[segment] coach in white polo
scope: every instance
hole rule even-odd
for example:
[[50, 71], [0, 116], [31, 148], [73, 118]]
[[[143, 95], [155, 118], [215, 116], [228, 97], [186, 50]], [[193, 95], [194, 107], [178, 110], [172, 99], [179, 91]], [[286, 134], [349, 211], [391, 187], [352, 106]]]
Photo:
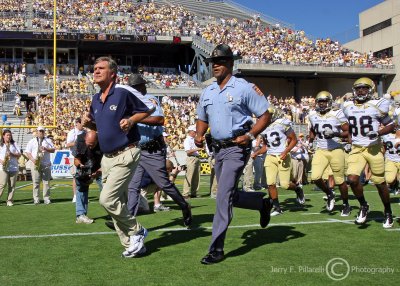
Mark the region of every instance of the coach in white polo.
[[187, 155], [186, 163], [187, 167], [186, 173], [184, 181], [183, 191], [183, 195], [185, 199], [193, 198], [197, 196], [198, 191], [199, 187], [200, 173], [200, 166], [199, 151], [203, 149], [197, 147], [194, 142], [194, 138], [196, 135], [196, 126], [192, 125], [188, 127], [188, 134], [184, 141], [184, 149]]

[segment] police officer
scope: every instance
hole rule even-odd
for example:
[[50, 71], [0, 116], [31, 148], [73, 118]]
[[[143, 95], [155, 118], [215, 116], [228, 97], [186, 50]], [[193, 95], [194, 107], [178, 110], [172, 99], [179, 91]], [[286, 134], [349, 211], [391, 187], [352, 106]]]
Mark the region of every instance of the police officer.
[[144, 172], [147, 172], [155, 184], [160, 188], [168, 195], [181, 207], [185, 226], [189, 226], [192, 221], [192, 217], [190, 207], [174, 184], [169, 180], [166, 165], [166, 145], [164, 141], [163, 134], [164, 115], [157, 98], [147, 93], [146, 85], [146, 81], [142, 78], [140, 74], [132, 74], [128, 80], [128, 84], [133, 88], [140, 92], [146, 99], [152, 102], [156, 106], [156, 110], [151, 116], [144, 119], [137, 126], [141, 136], [139, 143], [141, 157], [137, 168], [130, 182], [128, 189], [128, 208], [131, 214], [136, 215], [139, 207], [140, 187]]
[[[229, 46], [225, 44], [220, 44], [213, 51], [211, 57], [206, 59], [206, 63], [211, 61], [213, 73], [217, 80], [204, 90], [197, 107], [198, 118], [196, 126], [197, 134], [194, 141], [199, 148], [203, 146], [203, 137], [208, 128], [211, 127], [212, 144], [215, 155], [215, 170], [218, 183], [218, 194], [216, 200], [216, 211], [213, 221], [212, 238], [208, 253], [200, 262], [204, 264], [218, 263], [224, 259], [224, 242], [228, 226], [233, 216], [232, 206], [260, 211], [260, 225], [264, 228], [269, 224], [271, 204], [268, 198], [263, 198], [266, 193], [258, 192], [247, 192], [237, 191], [237, 183], [250, 154], [251, 142], [270, 122], [271, 116], [268, 111], [269, 103], [262, 93], [257, 92], [255, 86], [242, 79], [232, 76], [234, 60], [240, 57], [234, 56]], [[252, 126], [252, 113], [259, 119], [256, 123]]]

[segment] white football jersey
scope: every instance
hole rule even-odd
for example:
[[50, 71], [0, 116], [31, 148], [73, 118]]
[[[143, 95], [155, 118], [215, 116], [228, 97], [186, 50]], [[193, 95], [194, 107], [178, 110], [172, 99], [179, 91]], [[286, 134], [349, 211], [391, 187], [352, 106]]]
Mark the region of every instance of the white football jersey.
[[330, 110], [330, 111], [322, 115], [316, 112], [310, 113], [309, 118], [309, 127], [314, 131], [317, 148], [325, 150], [331, 150], [339, 148], [342, 148], [342, 144], [340, 142], [340, 138], [336, 137], [329, 139], [325, 138], [323, 134], [324, 130], [327, 128], [331, 129], [335, 132], [341, 132], [341, 126], [348, 122], [342, 110]]
[[387, 120], [390, 106], [390, 102], [384, 98], [376, 100], [370, 100], [362, 104], [356, 104], [353, 102], [347, 102], [345, 103], [343, 111], [349, 123], [349, 131], [351, 135], [352, 140], [352, 144], [365, 147], [371, 146], [377, 144], [381, 140], [379, 137], [375, 139], [370, 139], [367, 135], [370, 131], [374, 131], [378, 132], [380, 124], [383, 120], [383, 119]]
[[385, 158], [388, 160], [395, 162], [400, 162], [400, 155], [396, 153], [398, 152], [397, 151], [395, 147], [396, 141], [396, 135], [392, 133], [390, 133], [383, 136], [382, 137], [383, 141], [385, 145]]
[[268, 148], [266, 153], [269, 155], [279, 155], [285, 150], [286, 146], [287, 139], [287, 135], [294, 132], [292, 128], [292, 123], [289, 119], [285, 118], [280, 118], [271, 124], [261, 133], [266, 142]]

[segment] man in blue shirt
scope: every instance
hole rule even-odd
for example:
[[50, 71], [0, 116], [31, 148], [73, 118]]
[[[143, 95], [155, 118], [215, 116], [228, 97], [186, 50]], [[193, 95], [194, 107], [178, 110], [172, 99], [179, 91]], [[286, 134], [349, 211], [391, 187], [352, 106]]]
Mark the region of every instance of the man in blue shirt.
[[129, 213], [127, 206], [127, 195], [128, 185], [139, 161], [140, 151], [138, 144], [140, 137], [136, 124], [151, 114], [155, 110], [149, 108], [125, 86], [116, 84], [117, 68], [115, 61], [108, 57], [100, 57], [95, 61], [94, 70], [94, 82], [100, 86], [101, 91], [93, 96], [90, 112], [84, 120], [84, 126], [97, 130], [100, 148], [104, 155], [101, 163], [103, 187], [99, 201], [112, 218], [121, 243], [126, 248], [122, 255], [129, 258], [145, 253], [144, 239], [147, 235], [147, 230], [139, 224], [134, 216]]
[[175, 201], [182, 210], [185, 226], [189, 226], [192, 221], [192, 217], [190, 207], [174, 184], [169, 180], [166, 165], [166, 145], [164, 141], [163, 134], [164, 115], [157, 98], [147, 93], [146, 82], [139, 74], [134, 74], [129, 77], [128, 82], [129, 86], [140, 92], [145, 98], [156, 106], [156, 110], [151, 116], [144, 119], [137, 125], [140, 135], [139, 145], [141, 150], [141, 157], [139, 164], [129, 185], [128, 202], [128, 206], [130, 213], [136, 216], [139, 207], [140, 187], [145, 171], [149, 175], [153, 182]]
[[[213, 73], [217, 80], [205, 89], [202, 94], [197, 109], [198, 119], [196, 125], [197, 134], [195, 138], [195, 144], [199, 147], [203, 146], [203, 137], [209, 127], [211, 132], [213, 151], [215, 155], [215, 171], [218, 183], [218, 194], [216, 200], [216, 211], [213, 221], [212, 239], [209, 249], [209, 253], [201, 260], [201, 264], [213, 264], [224, 260], [224, 242], [227, 229], [233, 216], [232, 206], [260, 211], [260, 225], [264, 228], [269, 224], [271, 204], [268, 198], [263, 198], [266, 193], [258, 192], [249, 192], [237, 191], [237, 183], [250, 154], [251, 142], [259, 133], [265, 129], [270, 122], [271, 116], [268, 111], [269, 103], [263, 94], [256, 92], [255, 86], [242, 79], [237, 78], [232, 75], [234, 59], [239, 58], [234, 56], [229, 46], [221, 43], [214, 49], [210, 58], [206, 59], [206, 63], [211, 61]], [[258, 118], [257, 122], [252, 126], [252, 114]]]

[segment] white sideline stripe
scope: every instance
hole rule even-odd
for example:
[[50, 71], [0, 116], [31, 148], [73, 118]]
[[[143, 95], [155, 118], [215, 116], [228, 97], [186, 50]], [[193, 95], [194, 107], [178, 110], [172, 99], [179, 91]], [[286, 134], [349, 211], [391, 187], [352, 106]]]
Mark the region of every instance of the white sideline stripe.
[[[38, 238], [55, 237], [78, 236], [102, 235], [115, 234], [115, 232], [92, 232], [88, 233], [69, 233], [53, 234], [31, 235], [20, 235], [4, 236], [0, 236], [0, 239], [10, 239], [33, 238]], [[345, 223], [354, 221], [352, 220], [334, 220], [330, 220], [302, 222], [274, 223], [269, 224], [269, 226], [274, 226], [295, 225], [319, 224], [334, 223]], [[207, 227], [202, 227], [189, 229], [187, 228], [165, 228], [152, 230], [156, 232], [177, 231], [203, 230], [206, 229], [211, 230], [212, 226]], [[259, 224], [248, 224], [250, 225], [245, 225], [229, 226], [229, 228], [248, 228], [255, 227], [259, 228]]]
[[32, 185], [32, 183], [27, 183], [29, 184], [20, 185], [22, 186], [17, 186], [16, 189], [20, 189], [27, 186]]
[[308, 215], [320, 215], [323, 213], [302, 213], [301, 215], [307, 216]]
[[394, 229], [385, 229], [388, 231], [400, 231], [400, 228], [396, 228]]
[[341, 223], [354, 225], [354, 220], [347, 220], [331, 219], [327, 219], [333, 222], [336, 222]]
[[39, 238], [56, 237], [75, 236], [82, 236], [97, 235], [116, 234], [115, 232], [93, 232], [91, 233], [69, 233], [53, 234], [33, 235], [24, 235], [4, 236], [0, 236], [0, 239], [11, 239], [30, 238]]

